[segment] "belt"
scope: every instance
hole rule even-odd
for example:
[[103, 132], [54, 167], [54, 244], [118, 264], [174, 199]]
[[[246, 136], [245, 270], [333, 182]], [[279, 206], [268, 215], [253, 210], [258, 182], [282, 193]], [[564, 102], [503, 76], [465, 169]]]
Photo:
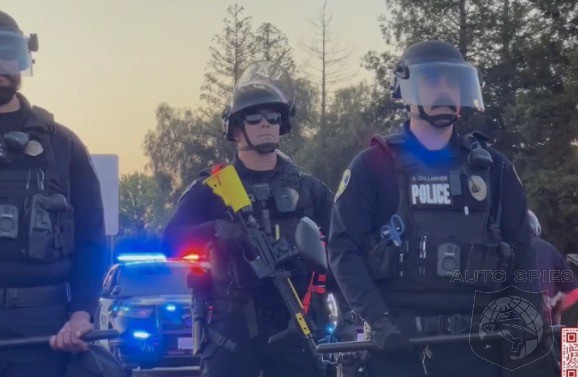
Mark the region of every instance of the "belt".
[[23, 307], [30, 307], [51, 305], [66, 304], [69, 302], [69, 294], [67, 284], [60, 284], [60, 285], [36, 287], [18, 288], [0, 288], [0, 309], [7, 309]]
[[453, 334], [451, 335], [462, 334], [468, 332], [472, 323], [472, 316], [468, 315], [454, 314], [456, 315], [432, 316], [415, 316], [417, 331], [428, 334]]

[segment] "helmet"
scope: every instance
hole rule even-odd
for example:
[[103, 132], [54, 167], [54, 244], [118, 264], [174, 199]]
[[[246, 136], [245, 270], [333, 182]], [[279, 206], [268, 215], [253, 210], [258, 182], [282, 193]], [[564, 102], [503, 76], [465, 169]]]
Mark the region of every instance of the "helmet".
[[12, 30], [16, 31], [21, 32], [20, 28], [16, 22], [11, 16], [4, 12], [0, 11], [0, 28], [12, 29]]
[[[393, 68], [392, 75], [392, 98], [402, 99], [406, 105], [430, 106], [435, 104], [458, 105], [462, 107], [468, 107], [483, 111], [484, 107], [481, 91], [481, 74], [475, 67], [467, 63], [458, 49], [446, 42], [435, 40], [429, 40], [416, 43], [407, 48]], [[436, 103], [426, 103], [427, 99], [421, 98], [418, 85], [422, 80], [443, 77], [459, 86], [460, 90], [460, 104], [443, 103], [443, 99], [435, 99]]]
[[234, 141], [233, 136], [233, 130], [237, 127], [242, 127], [240, 115], [245, 111], [258, 106], [269, 105], [279, 110], [282, 116], [280, 126], [280, 134], [282, 135], [289, 132], [291, 128], [289, 117], [295, 115], [295, 92], [292, 80], [287, 72], [281, 67], [272, 62], [267, 61], [263, 61], [252, 64], [243, 72], [234, 89], [229, 103], [222, 115], [223, 125], [223, 132], [227, 140]]
[[38, 39], [36, 34], [26, 36], [20, 29], [17, 23], [11, 16], [4, 12], [0, 11], [0, 74], [8, 75], [27, 74], [32, 75], [32, 63], [31, 52], [38, 52]]
[[541, 226], [537, 217], [531, 210], [528, 210], [529, 222], [531, 228], [535, 236], [537, 237], [541, 236], [542, 230]]

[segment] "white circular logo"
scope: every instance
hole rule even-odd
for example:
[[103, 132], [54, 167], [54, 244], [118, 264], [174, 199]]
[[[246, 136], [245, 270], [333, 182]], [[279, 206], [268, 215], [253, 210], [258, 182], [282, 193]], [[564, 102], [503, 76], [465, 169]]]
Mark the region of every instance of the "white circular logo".
[[469, 177], [468, 181], [468, 185], [470, 192], [475, 199], [479, 201], [483, 201], [487, 196], [487, 185], [483, 178], [479, 176], [474, 175]]

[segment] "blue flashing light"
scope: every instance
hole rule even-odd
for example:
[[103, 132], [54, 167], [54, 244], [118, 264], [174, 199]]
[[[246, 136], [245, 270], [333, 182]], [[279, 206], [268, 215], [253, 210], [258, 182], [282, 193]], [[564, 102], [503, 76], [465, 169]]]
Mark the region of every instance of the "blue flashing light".
[[145, 340], [151, 337], [151, 334], [145, 331], [138, 331], [138, 330], [133, 332], [133, 336], [135, 339], [144, 340]]
[[165, 308], [167, 311], [174, 312], [176, 310], [176, 306], [172, 304], [169, 304], [165, 306]]
[[328, 324], [326, 327], [327, 334], [331, 334], [335, 331], [336, 325], [335, 323], [330, 323], [332, 324]]
[[147, 253], [139, 254], [133, 253], [135, 254], [122, 254], [117, 257], [117, 260], [120, 262], [145, 261], [166, 261], [166, 256], [160, 253]]

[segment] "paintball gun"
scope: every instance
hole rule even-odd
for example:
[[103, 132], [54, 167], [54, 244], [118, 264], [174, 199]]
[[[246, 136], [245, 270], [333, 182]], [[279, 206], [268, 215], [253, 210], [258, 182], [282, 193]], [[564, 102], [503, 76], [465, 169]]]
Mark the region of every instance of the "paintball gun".
[[270, 226], [264, 226], [258, 222], [254, 215], [254, 209], [245, 189], [233, 165], [228, 165], [208, 178], [203, 182], [232, 209], [234, 216], [241, 226], [249, 248], [248, 254], [243, 256], [259, 279], [271, 278], [284, 303], [292, 318], [287, 329], [270, 337], [269, 344], [292, 333], [298, 333], [305, 341], [309, 351], [316, 361], [319, 370], [325, 370], [326, 366], [318, 350], [312, 334], [316, 326], [306, 317], [299, 297], [290, 278], [292, 273], [283, 268], [283, 263], [295, 257], [301, 257], [303, 261], [315, 270], [324, 273], [327, 269], [327, 262], [318, 226], [310, 219], [304, 216], [298, 223], [295, 233], [296, 248], [291, 248], [284, 238], [278, 239], [271, 234]]

